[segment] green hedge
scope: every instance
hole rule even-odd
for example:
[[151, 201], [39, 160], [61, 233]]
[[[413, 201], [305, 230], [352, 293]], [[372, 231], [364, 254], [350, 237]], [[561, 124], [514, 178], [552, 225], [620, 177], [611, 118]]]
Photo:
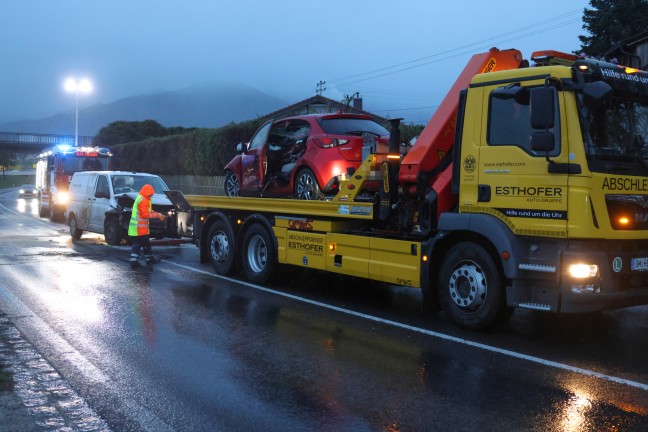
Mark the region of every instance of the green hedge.
[[110, 147], [114, 155], [113, 163], [114, 169], [118, 170], [148, 172], [156, 174], [217, 176], [225, 174], [223, 168], [236, 155], [236, 144], [240, 142], [247, 142], [259, 126], [259, 120], [254, 120], [237, 124], [232, 124], [216, 129], [197, 129], [187, 133], [156, 138], [149, 138], [143, 141], [111, 145]]

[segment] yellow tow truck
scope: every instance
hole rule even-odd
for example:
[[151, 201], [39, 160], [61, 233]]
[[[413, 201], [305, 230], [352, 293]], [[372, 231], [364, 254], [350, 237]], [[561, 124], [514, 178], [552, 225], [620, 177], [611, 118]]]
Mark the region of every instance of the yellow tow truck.
[[648, 96], [648, 72], [553, 51], [534, 52], [529, 63], [518, 50], [494, 50], [474, 55], [408, 154], [399, 155], [398, 121], [393, 120], [389, 148], [380, 148], [369, 135], [365, 137], [364, 162], [341, 186], [336, 196], [325, 201], [208, 196], [186, 196], [174, 191], [169, 196], [177, 205], [180, 232], [197, 240], [202, 262], [210, 262], [217, 273], [224, 275], [241, 270], [250, 282], [267, 283], [282, 263], [421, 289], [426, 307], [444, 310], [458, 325], [478, 331], [508, 319], [516, 307], [559, 313], [591, 312], [648, 303]]

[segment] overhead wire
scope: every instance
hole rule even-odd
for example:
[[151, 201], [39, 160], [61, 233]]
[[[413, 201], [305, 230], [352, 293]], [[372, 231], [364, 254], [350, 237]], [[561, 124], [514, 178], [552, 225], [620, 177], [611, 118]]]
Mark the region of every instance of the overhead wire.
[[[564, 13], [555, 17], [548, 19], [488, 38], [440, 52], [405, 62], [369, 71], [328, 80], [329, 83], [340, 83], [356, 77], [375, 74], [408, 65], [415, 65], [374, 76], [345, 83], [345, 84], [362, 81], [427, 65], [428, 64], [465, 54], [463, 50], [488, 43], [502, 43], [513, 39], [511, 38], [500, 40], [501, 38], [515, 35], [523, 31], [544, 25], [548, 23], [565, 18], [578, 13], [582, 13], [581, 9]], [[546, 31], [561, 26], [571, 24], [580, 20], [580, 18], [576, 19], [572, 19], [563, 23], [555, 24], [548, 28], [542, 28], [540, 31]], [[426, 60], [447, 55], [448, 54], [454, 54], [451, 56], [447, 56], [435, 61], [416, 64]], [[520, 36], [514, 38], [526, 37], [537, 33], [538, 31], [534, 31]], [[462, 53], [456, 54], [459, 50]]]
[[[377, 74], [367, 77], [349, 81], [336, 83], [335, 79], [330, 81], [333, 84], [342, 85], [346, 85], [369, 80], [417, 68], [436, 63], [464, 55], [472, 53], [473, 49], [460, 50], [446, 51], [447, 55], [440, 58], [390, 71]], [[496, 41], [499, 44], [522, 38], [527, 37], [550, 30], [580, 21], [580, 19], [576, 19], [524, 34]], [[391, 69], [398, 66], [392, 66], [387, 69]], [[438, 54], [436, 56], [440, 56], [443, 54]]]
[[[364, 72], [328, 80], [327, 83], [339, 89], [350, 89], [349, 85], [402, 72], [436, 63], [474, 52], [476, 46], [496, 45], [531, 36], [581, 21], [585, 8], [579, 8], [547, 19], [481, 40], [412, 60]], [[404, 108], [388, 110], [376, 110], [380, 112], [402, 111], [420, 109], [429, 109], [435, 107], [424, 107], [422, 108]], [[601, 13], [611, 13], [611, 10], [632, 2], [628, 0], [619, 4], [607, 11], [597, 11]], [[387, 96], [390, 90], [374, 89], [370, 91]], [[358, 86], [354, 86], [355, 91], [359, 90]], [[569, 18], [578, 14], [578, 18]]]

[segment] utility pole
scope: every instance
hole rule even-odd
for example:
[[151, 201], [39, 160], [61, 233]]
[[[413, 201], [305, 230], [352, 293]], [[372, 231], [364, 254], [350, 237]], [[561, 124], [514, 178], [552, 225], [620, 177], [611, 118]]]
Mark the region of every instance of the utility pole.
[[317, 95], [321, 96], [322, 94], [326, 89], [324, 86], [325, 82], [320, 80], [317, 84], [317, 88], [316, 91]]

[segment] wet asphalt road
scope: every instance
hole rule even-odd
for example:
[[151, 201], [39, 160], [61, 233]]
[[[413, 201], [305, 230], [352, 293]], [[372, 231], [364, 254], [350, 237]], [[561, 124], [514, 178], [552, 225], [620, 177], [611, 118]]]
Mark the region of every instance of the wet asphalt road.
[[561, 317], [518, 310], [508, 324], [484, 334], [459, 330], [441, 313], [421, 316], [419, 291], [372, 284], [286, 268], [277, 284], [265, 288], [214, 275], [209, 266], [198, 263], [198, 250], [192, 245], [153, 247], [163, 261], [152, 270], [128, 268], [128, 247], [108, 247], [99, 235], [85, 234], [80, 241], [72, 242], [66, 227], [38, 217], [33, 203], [17, 199], [17, 191], [2, 190], [0, 196], [0, 310], [104, 426], [112, 430], [187, 431], [470, 431], [481, 430], [648, 431], [648, 306], [594, 315]]

